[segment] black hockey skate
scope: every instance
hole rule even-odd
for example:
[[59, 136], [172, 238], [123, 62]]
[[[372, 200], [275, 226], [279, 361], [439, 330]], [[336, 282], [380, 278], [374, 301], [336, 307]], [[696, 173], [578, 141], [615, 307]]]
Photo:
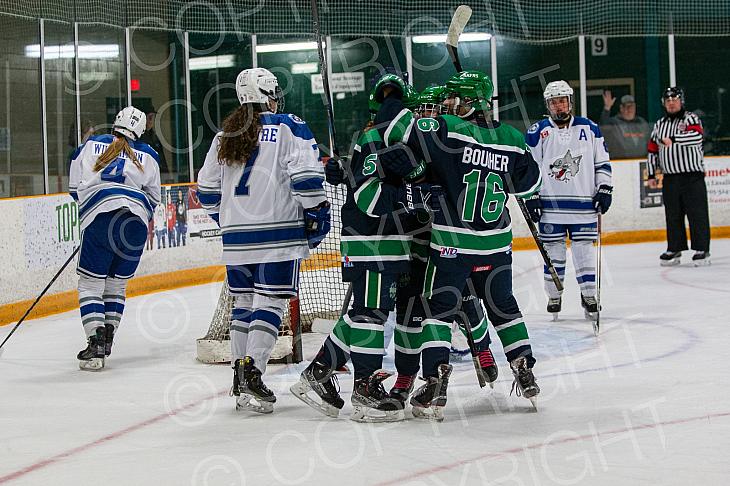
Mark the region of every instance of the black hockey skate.
[[498, 367], [495, 362], [494, 357], [490, 349], [488, 347], [486, 350], [478, 352], [477, 355], [482, 373], [490, 387], [494, 389], [494, 383], [497, 379], [498, 375]]
[[530, 400], [535, 410], [537, 410], [537, 403], [536, 396], [540, 393], [540, 389], [536, 383], [534, 376], [531, 369], [527, 367], [527, 361], [525, 357], [519, 357], [511, 362], [510, 366], [514, 375], [514, 380], [510, 394], [516, 390], [516, 396], [522, 396]]
[[397, 400], [401, 405], [401, 408], [405, 409], [406, 403], [414, 387], [415, 381], [415, 375], [404, 375], [398, 374], [394, 385], [389, 392], [389, 396], [393, 399]]
[[558, 317], [558, 313], [561, 311], [562, 305], [562, 297], [560, 296], [556, 298], [549, 298], [547, 306], [547, 312], [553, 314], [553, 321], [557, 321]]
[[660, 266], [675, 266], [680, 264], [681, 260], [681, 251], [677, 252], [666, 251], [660, 255]]
[[98, 371], [104, 368], [105, 362], [105, 327], [100, 327], [96, 329], [95, 334], [88, 338], [88, 344], [86, 348], [78, 353], [77, 358], [79, 361], [79, 369], [87, 371]]
[[[332, 372], [329, 366], [325, 364], [315, 360], [301, 373], [299, 381], [290, 387], [291, 393], [308, 405], [318, 411], [330, 417], [337, 418], [344, 404], [344, 400], [339, 396], [339, 386], [336, 374], [338, 372]], [[307, 394], [312, 390], [320, 398], [320, 402], [316, 401]]]
[[388, 372], [381, 369], [376, 371], [368, 377], [360, 378], [355, 381], [351, 398], [351, 402], [353, 406], [353, 411], [350, 418], [354, 421], [359, 422], [370, 422], [370, 423], [399, 421], [404, 419], [403, 404], [395, 398], [390, 397], [384, 388], [382, 382], [392, 375]]
[[692, 257], [692, 262], [695, 267], [701, 266], [705, 266], [710, 265], [710, 253], [703, 251], [697, 251]]
[[417, 389], [410, 401], [412, 408], [413, 417], [424, 419], [433, 420], [441, 422], [444, 418], [443, 409], [447, 401], [447, 393], [448, 381], [453, 368], [451, 364], [440, 364], [438, 370], [438, 377], [429, 377], [425, 379], [426, 383]]
[[110, 324], [105, 324], [105, 355], [106, 357], [110, 356], [111, 352], [115, 333], [115, 329], [114, 325]]
[[248, 356], [243, 359], [236, 359], [233, 366], [234, 374], [233, 385], [231, 391], [231, 396], [236, 396], [236, 410], [246, 409], [260, 413], [269, 413], [273, 412], [273, 403], [277, 402], [274, 393], [263, 383], [261, 371], [255, 367], [254, 360]]
[[586, 296], [581, 294], [581, 304], [584, 310], [585, 315], [586, 319], [594, 321], [598, 318], [599, 306], [595, 296]]

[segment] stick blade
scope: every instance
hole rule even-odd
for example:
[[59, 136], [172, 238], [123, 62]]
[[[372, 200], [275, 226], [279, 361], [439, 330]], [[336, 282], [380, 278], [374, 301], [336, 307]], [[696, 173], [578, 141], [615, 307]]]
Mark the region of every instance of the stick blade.
[[472, 9], [466, 5], [460, 5], [455, 12], [448, 30], [446, 44], [452, 47], [457, 47], [459, 38], [468, 22], [472, 14]]

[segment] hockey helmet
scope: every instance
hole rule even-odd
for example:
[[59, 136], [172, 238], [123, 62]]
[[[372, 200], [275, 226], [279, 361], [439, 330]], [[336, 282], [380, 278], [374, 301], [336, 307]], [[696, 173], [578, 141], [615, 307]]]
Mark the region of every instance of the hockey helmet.
[[146, 128], [146, 115], [140, 110], [132, 106], [129, 106], [122, 109], [116, 116], [112, 127], [112, 131], [117, 132], [133, 140], [137, 140], [144, 132]]
[[268, 70], [264, 68], [253, 68], [241, 71], [237, 77], [235, 86], [238, 99], [241, 105], [246, 104], [257, 104], [266, 106], [268, 109], [268, 101], [271, 100], [277, 102], [277, 111], [282, 111], [284, 104], [284, 98], [276, 76]]
[[[566, 81], [561, 80], [551, 82], [546, 85], [543, 95], [546, 107], [551, 117], [557, 121], [564, 121], [570, 118], [570, 114], [572, 113], [574, 105], [573, 100], [574, 91]], [[553, 98], [568, 97], [568, 112], [557, 114], [553, 114], [550, 109], [549, 102]]]
[[683, 106], [685, 101], [684, 94], [684, 89], [677, 87], [668, 87], [663, 91], [661, 99], [663, 104], [668, 98], [678, 98]]
[[463, 118], [469, 117], [477, 111], [485, 112], [490, 111], [492, 107], [491, 100], [494, 88], [490, 77], [481, 71], [471, 70], [460, 72], [453, 76], [446, 82], [444, 91], [445, 97], [449, 97], [453, 96], [456, 98], [454, 106], [462, 105], [468, 108], [468, 112], [459, 116]]
[[430, 112], [434, 115], [442, 114], [443, 110], [443, 103], [445, 86], [434, 85], [436, 86], [430, 86], [426, 88], [420, 93], [419, 100], [419, 113], [423, 115], [425, 113]]

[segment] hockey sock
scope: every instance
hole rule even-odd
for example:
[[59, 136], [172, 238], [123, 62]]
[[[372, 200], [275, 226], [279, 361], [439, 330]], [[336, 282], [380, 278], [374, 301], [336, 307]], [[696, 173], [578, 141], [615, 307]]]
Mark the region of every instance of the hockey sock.
[[388, 314], [387, 310], [367, 308], [359, 308], [353, 307], [344, 318], [345, 322], [350, 326], [350, 355], [354, 369], [354, 379], [368, 377], [374, 372], [382, 367], [382, 362], [384, 347], [384, 324], [387, 319]]
[[96, 335], [96, 328], [105, 326], [105, 307], [103, 298], [105, 283], [104, 279], [90, 277], [85, 275], [80, 275], [78, 285], [79, 299], [81, 318], [85, 333], [87, 338]]
[[267, 363], [277, 339], [283, 315], [289, 299], [272, 297], [258, 294], [255, 294], [253, 301], [253, 311], [249, 328], [247, 347], [246, 354], [254, 359], [255, 366], [260, 370], [262, 374], [265, 373]]
[[[564, 280], [566, 261], [566, 245], [565, 240], [561, 240], [557, 241], [545, 242], [544, 246], [552, 262], [560, 281], [563, 282]], [[549, 298], [557, 298], [561, 295], [554, 283], [546, 265], [544, 267], [544, 287]]]
[[581, 294], [587, 296], [596, 296], [596, 251], [592, 240], [580, 240], [578, 241], [572, 241], [571, 247], [573, 262], [576, 272], [576, 279], [580, 287]]
[[127, 280], [108, 277], [105, 282], [103, 297], [105, 313], [105, 324], [109, 324], [113, 325], [115, 333], [118, 328], [124, 311], [126, 295]]
[[249, 293], [235, 296], [234, 307], [232, 311], [230, 332], [232, 355], [233, 363], [238, 359], [243, 359], [246, 355], [249, 327], [251, 323], [252, 308], [253, 302], [253, 294]]
[[337, 370], [346, 364], [350, 357], [350, 327], [343, 317], [339, 318], [330, 334], [323, 344], [315, 359], [319, 360], [330, 367], [330, 369]]
[[440, 364], [447, 364], [449, 361], [449, 352], [451, 345], [451, 322], [446, 322], [432, 318], [428, 318], [423, 320], [423, 326], [421, 334], [421, 341], [423, 368], [423, 377], [434, 377], [438, 376], [438, 368]]

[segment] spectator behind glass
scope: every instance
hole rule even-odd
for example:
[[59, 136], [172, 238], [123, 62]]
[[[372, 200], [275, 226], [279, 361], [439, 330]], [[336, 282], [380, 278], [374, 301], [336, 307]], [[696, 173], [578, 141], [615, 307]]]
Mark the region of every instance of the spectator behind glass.
[[636, 105], [634, 97], [630, 95], [622, 95], [618, 115], [611, 117], [610, 112], [616, 100], [610, 90], [605, 90], [603, 94], [604, 108], [601, 114], [600, 121], [601, 130], [604, 136], [612, 158], [642, 158], [646, 156], [646, 146], [651, 128], [645, 119], [636, 115]]
[[71, 123], [68, 139], [68, 148], [69, 146], [68, 157], [70, 162], [71, 156], [78, 146], [84, 144], [90, 136], [94, 135], [96, 131], [93, 121], [87, 119], [82, 121], [81, 126], [81, 140], [78, 144], [76, 138], [77, 138], [76, 123]]
[[155, 130], [156, 110], [153, 108], [146, 113], [147, 121], [145, 131], [140, 138], [140, 140], [148, 144], [158, 153], [160, 160], [160, 172], [163, 182], [174, 182], [170, 177], [170, 169], [168, 165], [162, 143], [158, 137]]

